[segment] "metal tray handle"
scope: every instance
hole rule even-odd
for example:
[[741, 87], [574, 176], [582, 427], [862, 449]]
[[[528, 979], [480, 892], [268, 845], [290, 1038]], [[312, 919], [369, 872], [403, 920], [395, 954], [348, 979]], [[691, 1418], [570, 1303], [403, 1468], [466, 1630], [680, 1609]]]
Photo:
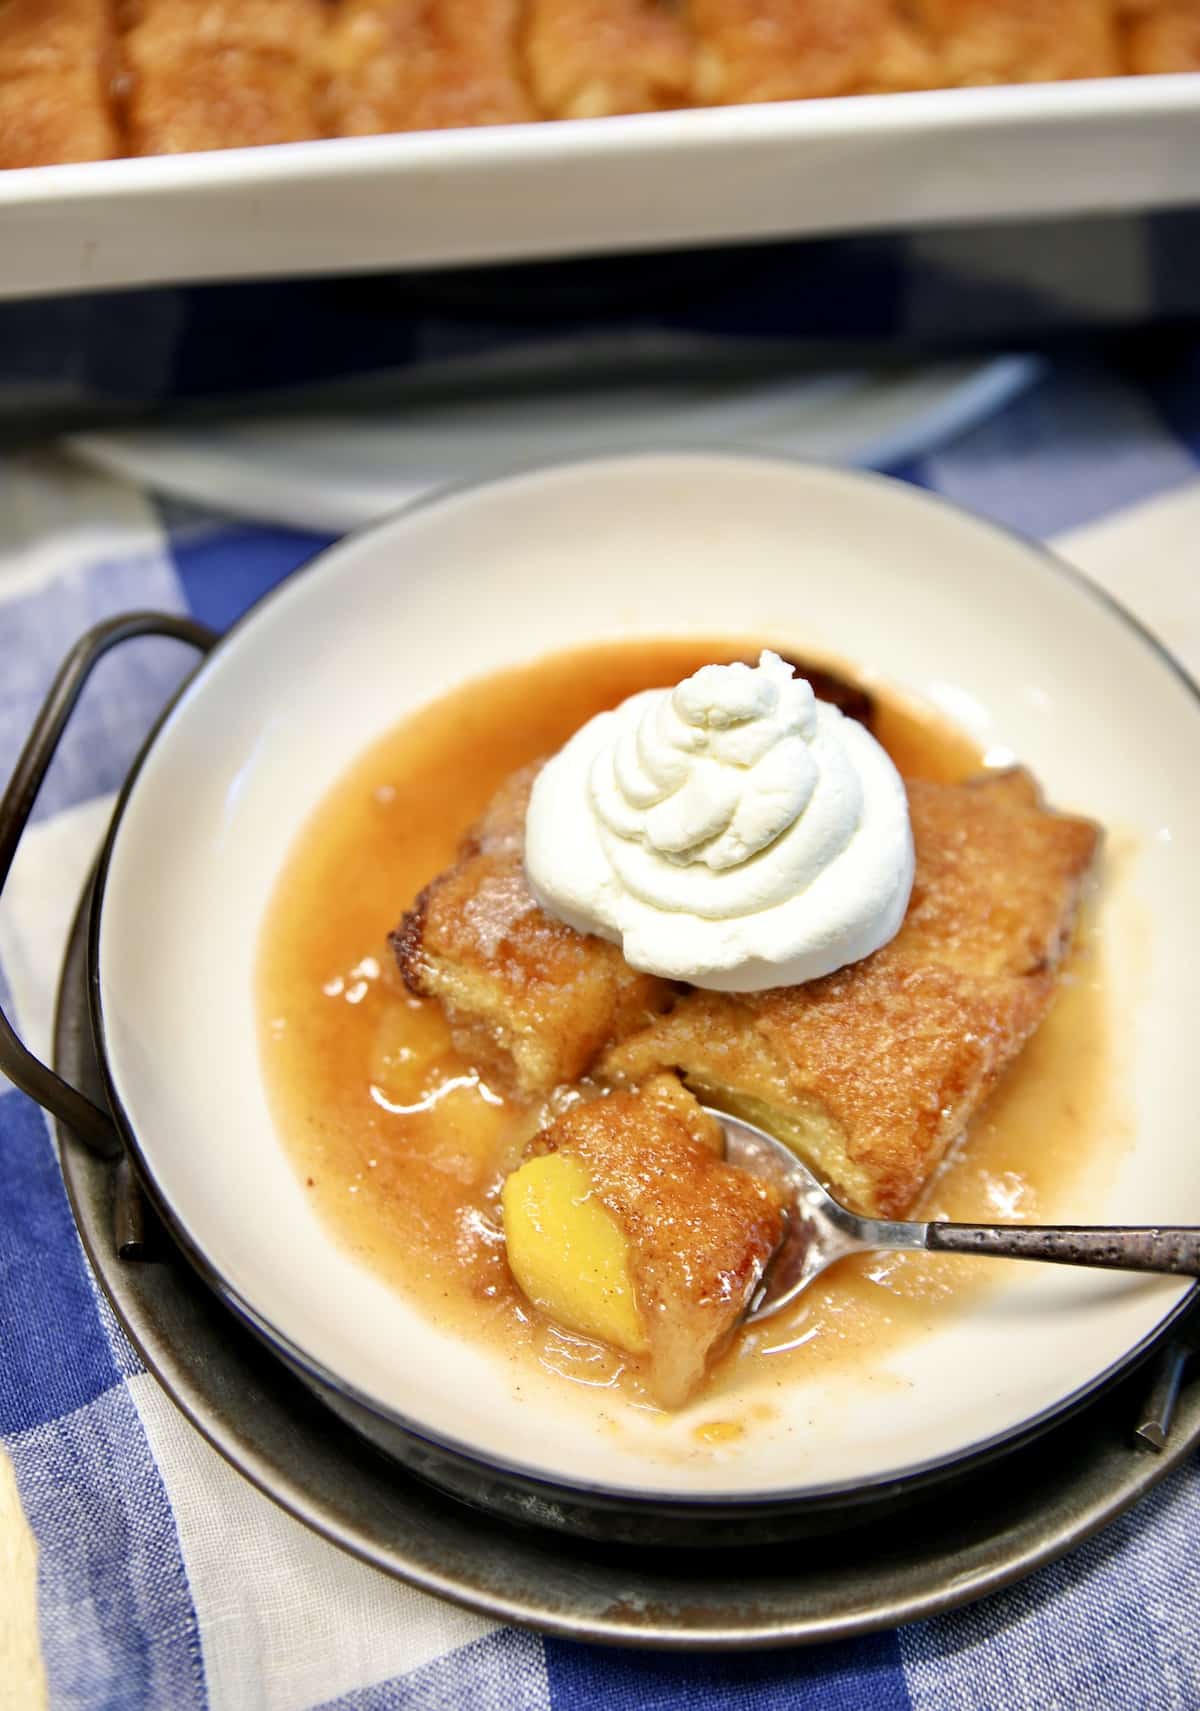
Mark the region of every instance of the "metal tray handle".
[[[220, 635], [196, 620], [155, 612], [134, 612], [110, 618], [83, 635], [70, 650], [58, 672], [33, 725], [0, 804], [0, 894], [4, 888], [37, 797], [68, 720], [82, 690], [99, 660], [114, 647], [138, 637], [153, 636], [179, 640], [207, 654]], [[123, 1150], [112, 1116], [63, 1080], [25, 1047], [0, 1007], [0, 1070], [20, 1089], [68, 1126], [92, 1151], [111, 1159]]]

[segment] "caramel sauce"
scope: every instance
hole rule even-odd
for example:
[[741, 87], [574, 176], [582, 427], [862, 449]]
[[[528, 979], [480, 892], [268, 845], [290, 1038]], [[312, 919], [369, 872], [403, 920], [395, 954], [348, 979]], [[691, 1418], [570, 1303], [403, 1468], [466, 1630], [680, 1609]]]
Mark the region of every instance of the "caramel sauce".
[[[370, 748], [331, 791], [296, 840], [262, 927], [258, 971], [261, 1048], [268, 1091], [281, 1140], [333, 1237], [440, 1323], [519, 1364], [528, 1361], [579, 1386], [620, 1389], [644, 1404], [635, 1362], [545, 1321], [519, 1294], [508, 1271], [498, 1213], [499, 1187], [537, 1123], [493, 1089], [455, 1051], [438, 1005], [408, 995], [397, 975], [385, 938], [426, 882], [451, 861], [461, 835], [510, 771], [557, 749], [586, 719], [641, 689], [673, 683], [709, 661], [752, 656], [757, 647], [674, 640], [579, 649], [476, 681], [411, 716]], [[1081, 1212], [1069, 1199], [1082, 1171], [1122, 1136], [1113, 1108], [1104, 986], [1095, 930], [1085, 919], [1059, 996], [1046, 1021], [927, 1192], [920, 1215], [982, 1221], [1048, 1221]], [[716, 1447], [742, 1435], [746, 1387], [783, 1384], [801, 1363], [847, 1367], [939, 1325], [988, 1287], [1004, 1263], [940, 1256], [878, 1254], [840, 1263], [788, 1312], [742, 1332], [698, 1402], [717, 1411], [695, 1442]], [[876, 691], [876, 733], [904, 775], [955, 781], [980, 769], [980, 754], [961, 732], [895, 694]]]

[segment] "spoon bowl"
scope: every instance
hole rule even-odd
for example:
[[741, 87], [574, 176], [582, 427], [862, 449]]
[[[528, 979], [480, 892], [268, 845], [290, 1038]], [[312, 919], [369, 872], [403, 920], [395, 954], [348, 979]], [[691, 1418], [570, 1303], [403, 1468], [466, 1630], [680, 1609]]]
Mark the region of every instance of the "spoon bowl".
[[704, 1107], [723, 1127], [726, 1160], [769, 1183], [779, 1195], [785, 1212], [784, 1233], [745, 1312], [746, 1323], [771, 1316], [790, 1304], [830, 1265], [856, 1252], [909, 1250], [963, 1253], [1119, 1270], [1200, 1277], [1200, 1227], [1139, 1227], [980, 1225], [932, 1221], [888, 1221], [859, 1216], [841, 1204], [786, 1145], [756, 1126], [715, 1108]]

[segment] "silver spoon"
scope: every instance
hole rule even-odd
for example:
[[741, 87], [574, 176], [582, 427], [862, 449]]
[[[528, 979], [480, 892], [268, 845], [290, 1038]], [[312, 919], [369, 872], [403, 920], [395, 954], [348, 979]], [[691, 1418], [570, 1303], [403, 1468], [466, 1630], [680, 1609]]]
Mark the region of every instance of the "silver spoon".
[[872, 1251], [917, 1250], [1036, 1260], [1114, 1270], [1200, 1276], [1200, 1227], [1052, 1227], [889, 1221], [859, 1217], [837, 1202], [788, 1147], [754, 1125], [707, 1106], [724, 1130], [727, 1160], [773, 1184], [780, 1191], [786, 1211], [785, 1231], [745, 1315], [746, 1321], [766, 1318], [789, 1304], [830, 1265], [851, 1254]]

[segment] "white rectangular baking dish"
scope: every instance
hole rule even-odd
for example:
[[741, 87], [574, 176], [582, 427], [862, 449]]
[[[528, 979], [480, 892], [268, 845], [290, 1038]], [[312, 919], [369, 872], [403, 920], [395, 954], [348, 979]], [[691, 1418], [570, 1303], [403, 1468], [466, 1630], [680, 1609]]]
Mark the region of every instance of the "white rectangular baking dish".
[[938, 91], [310, 143], [0, 173], [0, 298], [155, 283], [404, 269], [888, 228], [1143, 209], [1200, 202], [1200, 74], [1034, 86]]

